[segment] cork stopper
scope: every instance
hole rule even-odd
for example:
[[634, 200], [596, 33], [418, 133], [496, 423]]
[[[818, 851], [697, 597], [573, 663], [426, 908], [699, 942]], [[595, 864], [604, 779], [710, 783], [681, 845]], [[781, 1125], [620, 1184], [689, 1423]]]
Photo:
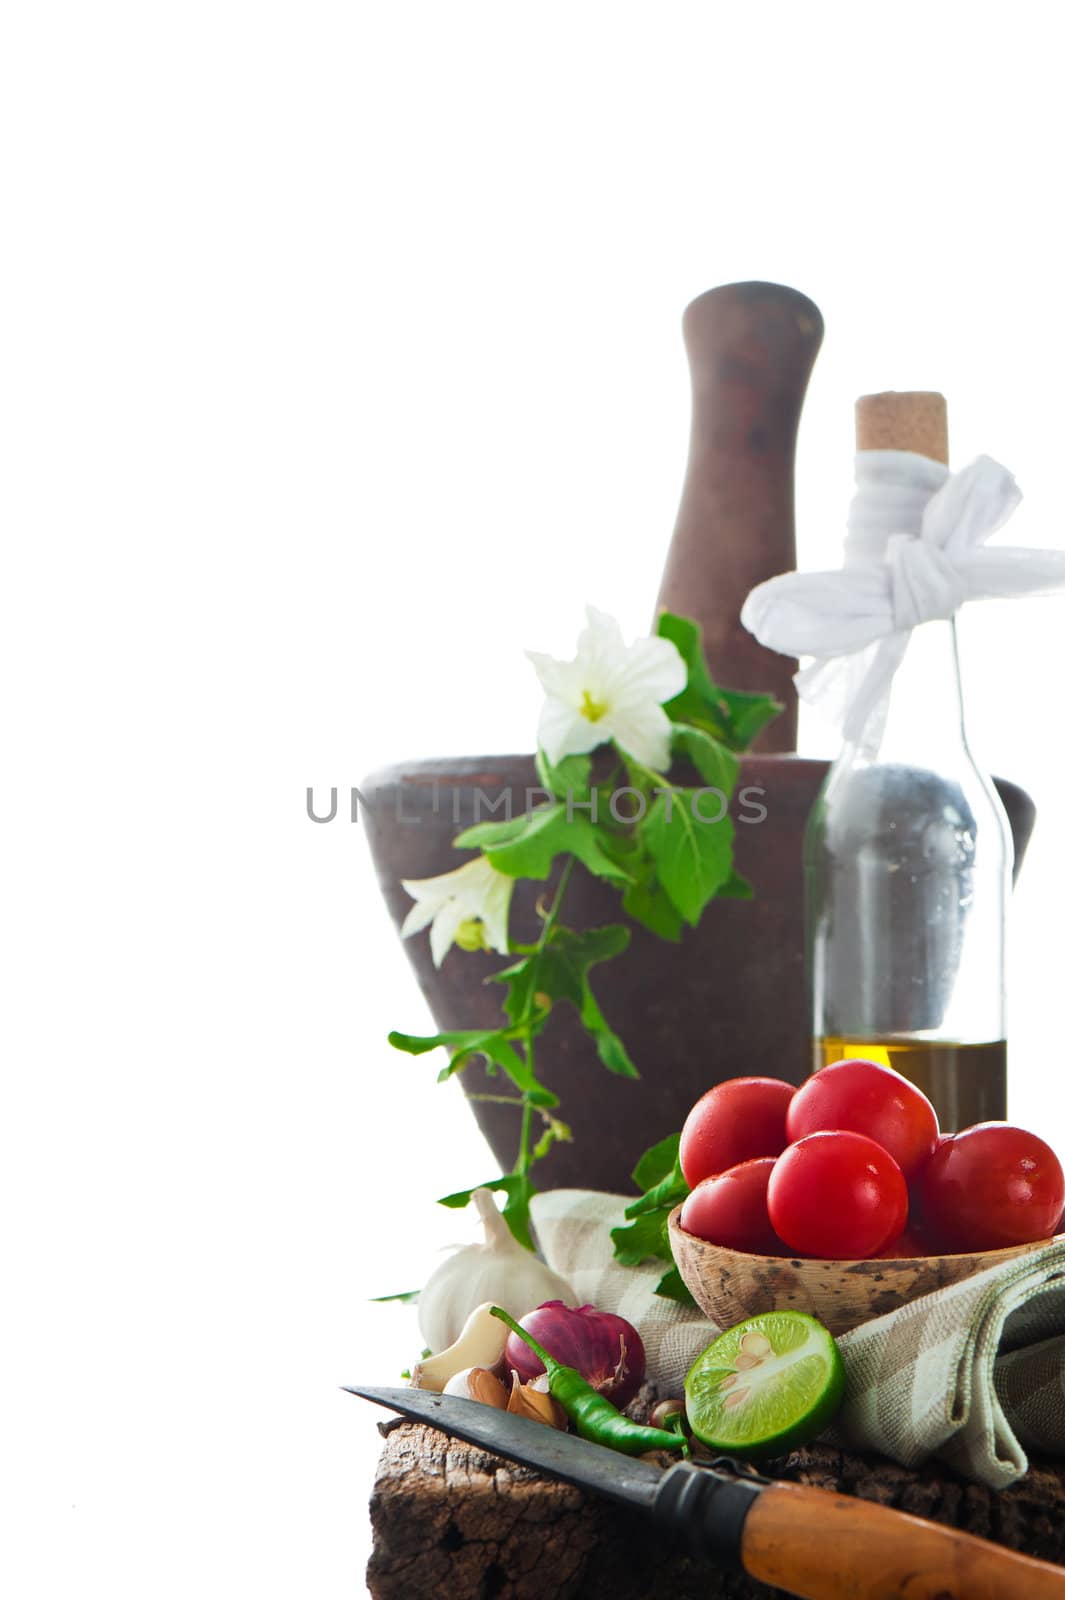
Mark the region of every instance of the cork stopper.
[[860, 396], [856, 403], [856, 446], [858, 450], [897, 450], [917, 453], [947, 465], [949, 458], [946, 401], [941, 393], [929, 391], [888, 392]]

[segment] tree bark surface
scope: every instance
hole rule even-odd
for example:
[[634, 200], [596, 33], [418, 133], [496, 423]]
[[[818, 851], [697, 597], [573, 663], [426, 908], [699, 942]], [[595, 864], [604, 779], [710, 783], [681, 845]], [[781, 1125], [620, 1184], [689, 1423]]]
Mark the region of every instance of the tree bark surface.
[[[409, 1600], [439, 1595], [440, 1600], [726, 1600], [771, 1600], [783, 1592], [737, 1574], [687, 1559], [644, 1518], [417, 1423], [388, 1424], [371, 1503], [374, 1544], [366, 1578], [373, 1600]], [[1065, 1564], [1065, 1463], [1036, 1460], [1023, 1480], [1002, 1492], [963, 1481], [935, 1462], [913, 1471], [881, 1458], [814, 1445], [792, 1453], [775, 1471], [777, 1476], [868, 1499], [972, 1533], [1041, 1559]]]

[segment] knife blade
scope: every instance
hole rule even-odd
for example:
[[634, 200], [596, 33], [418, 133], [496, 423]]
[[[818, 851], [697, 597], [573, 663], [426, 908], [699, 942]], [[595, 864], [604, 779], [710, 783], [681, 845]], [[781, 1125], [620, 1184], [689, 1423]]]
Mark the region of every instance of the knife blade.
[[769, 1479], [726, 1458], [710, 1463], [677, 1462], [664, 1470], [534, 1421], [470, 1400], [411, 1388], [346, 1387], [345, 1391], [592, 1493], [643, 1510], [661, 1527], [682, 1539], [691, 1555], [739, 1569], [804, 1600], [1018, 1600], [1065, 1600], [1065, 1568], [1025, 1556], [971, 1535], [875, 1503], [800, 1484]]

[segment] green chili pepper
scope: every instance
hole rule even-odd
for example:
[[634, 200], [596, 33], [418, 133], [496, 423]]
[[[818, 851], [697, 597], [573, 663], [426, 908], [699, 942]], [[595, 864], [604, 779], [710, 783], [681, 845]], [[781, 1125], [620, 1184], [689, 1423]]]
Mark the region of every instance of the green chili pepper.
[[504, 1322], [540, 1359], [547, 1373], [549, 1390], [575, 1425], [579, 1435], [588, 1440], [635, 1456], [656, 1449], [689, 1451], [686, 1439], [676, 1433], [637, 1423], [628, 1418], [600, 1393], [575, 1369], [558, 1362], [504, 1310], [494, 1305], [490, 1313]]

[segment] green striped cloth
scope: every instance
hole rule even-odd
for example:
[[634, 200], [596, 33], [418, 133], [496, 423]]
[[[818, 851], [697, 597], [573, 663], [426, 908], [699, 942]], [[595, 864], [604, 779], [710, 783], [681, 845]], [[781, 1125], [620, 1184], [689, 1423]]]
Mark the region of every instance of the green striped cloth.
[[[839, 1343], [847, 1374], [846, 1402], [829, 1438], [844, 1446], [877, 1451], [909, 1467], [937, 1455], [962, 1475], [995, 1488], [1005, 1487], [1027, 1471], [1026, 1449], [1065, 1456], [1065, 1241], [1052, 1243], [913, 1301], [842, 1336]], [[537, 1236], [548, 1263], [571, 1283], [580, 1300], [627, 1317], [641, 1333], [648, 1356], [648, 1375], [662, 1396], [681, 1394], [687, 1367], [719, 1330], [699, 1312], [656, 1297], [653, 1291], [663, 1269], [659, 1263], [624, 1269], [613, 1260], [610, 1229], [622, 1223], [626, 1197], [581, 1190], [555, 1190], [536, 1196], [531, 1207]]]

